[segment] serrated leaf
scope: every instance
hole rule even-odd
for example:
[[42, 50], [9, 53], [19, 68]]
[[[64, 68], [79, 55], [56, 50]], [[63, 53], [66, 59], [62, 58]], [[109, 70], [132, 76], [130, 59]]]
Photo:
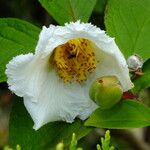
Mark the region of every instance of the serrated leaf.
[[116, 42], [126, 57], [126, 58], [134, 53], [140, 55], [145, 60], [147, 60], [150, 56], [150, 52], [149, 54], [150, 48], [150, 41], [149, 43], [150, 35], [150, 1], [148, 0], [109, 0], [108, 3], [105, 15], [105, 23], [107, 31], [107, 32], [110, 36], [115, 37]]
[[79, 19], [84, 22], [87, 22], [89, 18], [96, 3], [96, 0], [63, 0], [39, 0], [42, 5], [48, 12], [58, 23], [62, 25], [67, 22], [79, 20]]
[[90, 126], [102, 128], [122, 129], [127, 128], [136, 128], [148, 126], [150, 125], [150, 108], [149, 108], [142, 104], [136, 101], [130, 100], [126, 100], [122, 101], [114, 107], [110, 109], [106, 110], [101, 110], [100, 108], [95, 111], [85, 123], [86, 126]]
[[5, 73], [6, 65], [14, 56], [21, 54], [30, 53], [28, 52], [32, 52], [36, 49], [35, 48], [38, 38], [38, 34], [39, 36], [40, 29], [33, 25], [27, 22], [17, 19], [6, 18], [4, 19], [0, 19], [0, 82], [5, 81], [6, 81], [6, 77]]
[[143, 68], [143, 72], [144, 74], [143, 75], [134, 80], [133, 81], [135, 86], [136, 87], [132, 90], [136, 92], [141, 92], [139, 91], [150, 86], [150, 59], [148, 59], [144, 64], [142, 70]]
[[91, 131], [91, 128], [88, 128], [84, 126], [82, 121], [78, 120], [71, 124], [63, 122], [56, 122], [50, 123], [44, 126], [38, 130], [36, 132], [33, 128], [33, 122], [30, 116], [26, 110], [24, 106], [23, 101], [21, 98], [17, 98], [19, 99], [15, 99], [14, 103], [10, 117], [10, 125], [9, 140], [10, 146], [14, 147], [18, 144], [20, 145], [23, 150], [45, 150], [49, 149], [50, 150], [54, 150], [56, 145], [60, 142], [63, 141], [66, 145], [70, 143], [70, 138], [71, 140], [72, 133], [76, 133], [77, 139], [79, 139]]

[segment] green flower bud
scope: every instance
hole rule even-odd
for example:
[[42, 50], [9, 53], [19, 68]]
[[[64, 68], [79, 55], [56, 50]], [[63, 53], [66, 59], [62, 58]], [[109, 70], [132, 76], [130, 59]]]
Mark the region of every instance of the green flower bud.
[[100, 78], [99, 77], [96, 81], [95, 80], [92, 84], [89, 91], [89, 95], [91, 99], [103, 109], [108, 109], [110, 108], [120, 101], [121, 98], [123, 93], [123, 90], [120, 84], [118, 79], [114, 76], [105, 76]]

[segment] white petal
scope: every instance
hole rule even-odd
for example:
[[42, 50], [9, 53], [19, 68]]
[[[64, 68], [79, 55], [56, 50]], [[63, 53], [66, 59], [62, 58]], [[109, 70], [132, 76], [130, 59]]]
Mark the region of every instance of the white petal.
[[45, 76], [46, 76], [44, 71], [47, 66], [44, 64], [47, 64], [47, 60], [43, 59], [40, 59], [40, 57], [36, 55], [33, 56], [33, 54], [27, 54], [25, 55], [20, 55], [12, 59], [6, 67], [6, 72], [8, 79], [7, 81], [9, 86], [9, 89], [15, 93], [17, 95], [21, 97], [25, 97], [30, 99], [31, 101], [36, 102], [37, 102], [37, 100], [36, 98], [42, 88], [43, 83], [44, 85], [45, 78], [44, 80]]
[[37, 55], [28, 54], [26, 55], [22, 55], [18, 56], [8, 63], [6, 73], [8, 77], [9, 88], [19, 96], [24, 96], [24, 103], [27, 109], [35, 123], [34, 128], [37, 129], [43, 125], [49, 122], [62, 120], [68, 122], [73, 122], [76, 116], [83, 120], [87, 118], [97, 107], [97, 106], [94, 102], [90, 100], [88, 93], [90, 81], [86, 81], [88, 82], [83, 85], [77, 84], [69, 84], [65, 85], [64, 83], [58, 76], [49, 66], [49, 57], [42, 58]]
[[[87, 39], [93, 42], [96, 48], [96, 53], [98, 61], [100, 58], [100, 62], [97, 68], [97, 75], [98, 77], [106, 75], [116, 75], [118, 78], [122, 86], [124, 91], [126, 91], [132, 88], [133, 86], [129, 76], [129, 72], [128, 67], [126, 61], [124, 57], [117, 46], [113, 38], [110, 37], [106, 35], [104, 31], [97, 27], [92, 25], [89, 23], [80, 23], [80, 21], [76, 21], [78, 22], [72, 22], [69, 24], [65, 24], [65, 26], [64, 27], [60, 26], [50, 27], [46, 29], [47, 31], [45, 35], [49, 37], [48, 39], [49, 39], [45, 48], [39, 49], [37, 50], [42, 53], [42, 57], [44, 57], [50, 54], [53, 50], [57, 46], [65, 43], [71, 39], [78, 38], [78, 37]], [[53, 32], [51, 32], [51, 27], [52, 29]], [[43, 35], [45, 31], [46, 30], [43, 31]], [[38, 41], [39, 44], [41, 40]], [[42, 35], [41, 38], [39, 38], [42, 39]]]
[[7, 82], [9, 86], [9, 89], [15, 93], [17, 95], [23, 97], [25, 94], [29, 96], [30, 94], [30, 93], [27, 88], [28, 87], [28, 83], [27, 76], [29, 76], [27, 72], [28, 72], [27, 68], [29, 64], [32, 60], [33, 56], [34, 55], [30, 53], [25, 55], [20, 55], [16, 57], [13, 58], [6, 67], [6, 72], [5, 72], [8, 78]]
[[88, 92], [88, 88], [89, 86], [87, 82], [86, 84], [88, 85], [73, 84], [69, 85], [71, 84], [66, 85], [61, 81], [55, 73], [54, 71], [48, 72], [47, 70], [47, 76], [45, 79], [45, 83], [43, 86], [43, 90], [41, 90], [37, 97], [38, 104], [31, 101], [27, 98], [25, 96], [24, 101], [24, 103], [33, 120], [34, 120], [34, 129], [38, 129], [45, 124], [49, 122], [62, 120], [63, 121], [70, 122], [70, 123], [74, 121], [75, 117], [79, 117], [80, 119], [85, 120], [97, 107], [97, 106], [94, 102], [89, 99]]
[[[96, 75], [94, 76], [100, 77], [104, 76], [115, 75], [117, 77], [121, 84], [123, 89], [123, 91], [127, 91], [133, 87], [134, 86], [130, 79], [129, 72], [129, 70], [125, 59], [113, 40], [110, 43], [103, 46], [103, 49], [105, 49], [105, 51], [102, 51], [100, 45], [99, 46], [95, 46], [95, 51], [97, 59], [100, 62], [97, 65], [96, 71]], [[110, 50], [111, 48], [112, 52], [105, 52]]]
[[42, 51], [45, 50], [50, 38], [53, 37], [54, 34], [52, 33], [55, 31], [56, 27], [52, 25], [51, 24], [49, 28], [46, 28], [44, 25], [41, 32], [39, 36], [39, 40], [37, 45], [36, 48], [36, 52], [40, 52], [42, 49]]

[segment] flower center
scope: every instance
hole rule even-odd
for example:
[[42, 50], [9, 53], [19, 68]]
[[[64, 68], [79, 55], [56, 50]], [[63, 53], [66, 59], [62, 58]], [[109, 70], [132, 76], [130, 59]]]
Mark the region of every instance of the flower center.
[[54, 67], [59, 76], [62, 78], [65, 83], [68, 82], [72, 82], [70, 81], [74, 80], [80, 83], [82, 81], [86, 80], [89, 73], [93, 72], [96, 68], [96, 62], [95, 55], [93, 51], [92, 44], [89, 40], [81, 38], [78, 38], [70, 40], [68, 42], [57, 47], [55, 49], [52, 56], [51, 57], [51, 63]]

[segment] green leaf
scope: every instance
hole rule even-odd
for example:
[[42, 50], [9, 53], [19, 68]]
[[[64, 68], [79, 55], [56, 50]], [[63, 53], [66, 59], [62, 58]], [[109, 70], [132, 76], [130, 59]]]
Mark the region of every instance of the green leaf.
[[145, 74], [141, 76], [134, 80], [133, 81], [135, 86], [133, 90], [133, 91], [138, 92], [142, 91], [141, 90], [150, 86], [150, 59], [148, 59], [144, 64], [142, 70], [143, 68], [143, 73]]
[[5, 81], [6, 81], [6, 77], [5, 73], [6, 65], [14, 56], [21, 54], [30, 53], [28, 52], [33, 52], [35, 48], [37, 42], [40, 29], [27, 22], [16, 19], [6, 18], [8, 19], [0, 19], [0, 59], [0, 82]]
[[149, 126], [150, 124], [150, 109], [144, 105], [138, 102], [129, 100], [122, 100], [119, 104], [112, 108], [108, 110], [101, 110], [100, 108], [95, 111], [91, 116], [85, 123], [86, 126], [92, 126], [102, 128], [113, 128], [117, 129], [128, 128], [135, 128]]
[[62, 25], [67, 22], [79, 20], [79, 19], [84, 22], [87, 22], [89, 18], [96, 3], [96, 0], [63, 0], [39, 0], [42, 5], [48, 12], [58, 23]]
[[150, 41], [149, 43], [150, 35], [150, 7], [150, 0], [109, 0], [108, 3], [105, 16], [105, 23], [107, 31], [107, 32], [110, 36], [115, 37], [116, 42], [124, 54], [126, 58], [134, 53], [140, 55], [145, 60], [147, 60], [150, 56]]
[[97, 13], [103, 13], [104, 11], [105, 6], [108, 0], [97, 0], [97, 2], [94, 8], [94, 12]]
[[23, 101], [21, 98], [17, 98], [19, 99], [15, 99], [10, 118], [10, 127], [9, 140], [10, 146], [14, 147], [18, 144], [20, 145], [23, 150], [44, 150], [49, 149], [54, 150], [56, 145], [61, 141], [62, 141], [62, 139], [65, 144], [69, 144], [72, 134], [72, 133], [76, 133], [77, 139], [79, 139], [91, 131], [91, 128], [88, 128], [84, 126], [82, 121], [78, 120], [71, 124], [63, 122], [56, 122], [50, 123], [44, 126], [38, 130], [36, 131], [32, 128], [33, 126], [33, 122], [30, 116], [27, 112], [24, 106]]

